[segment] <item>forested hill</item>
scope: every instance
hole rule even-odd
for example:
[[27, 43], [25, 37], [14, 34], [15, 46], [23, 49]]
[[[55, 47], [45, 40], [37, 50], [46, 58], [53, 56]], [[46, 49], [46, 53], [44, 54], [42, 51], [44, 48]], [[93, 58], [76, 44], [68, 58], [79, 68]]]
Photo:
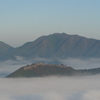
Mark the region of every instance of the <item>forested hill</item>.
[[61, 64], [61, 65], [50, 64], [38, 63], [34, 63], [31, 65], [29, 65], [22, 67], [14, 72], [8, 75], [7, 78], [22, 77], [29, 77], [27, 78], [34, 77], [39, 77], [54, 76], [78, 76], [89, 75], [93, 75], [100, 74], [100, 68], [89, 69], [87, 70], [88, 69], [76, 70], [72, 68], [72, 67]]

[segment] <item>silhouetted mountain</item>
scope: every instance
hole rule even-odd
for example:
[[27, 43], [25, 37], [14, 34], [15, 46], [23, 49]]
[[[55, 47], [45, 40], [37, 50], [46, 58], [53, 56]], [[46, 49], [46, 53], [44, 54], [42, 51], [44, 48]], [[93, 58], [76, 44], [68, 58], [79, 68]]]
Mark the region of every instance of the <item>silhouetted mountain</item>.
[[80, 76], [85, 75], [91, 75], [100, 74], [100, 68], [89, 69], [87, 70], [88, 69], [80, 70], [76, 70], [71, 67], [63, 65], [64, 64], [58, 65], [47, 64], [41, 63], [35, 63], [37, 64], [33, 63], [35, 64], [24, 66], [26, 67], [22, 67], [16, 71], [7, 76], [8, 78], [13, 77], [11, 78], [16, 77], [37, 77], [52, 76], [73, 76], [82, 75]]
[[16, 48], [13, 52], [14, 56], [15, 55], [26, 57], [32, 58], [36, 57], [49, 58], [59, 58], [76, 57], [100, 57], [100, 40], [90, 39], [80, 36], [76, 35], [69, 35], [64, 33], [60, 34], [58, 33], [54, 33], [56, 34], [53, 34], [46, 36], [39, 37], [39, 38], [32, 42], [28, 42], [23, 45], [20, 47]]
[[7, 44], [1, 41], [0, 42], [0, 55], [1, 59], [4, 55], [4, 54], [10, 52], [13, 48], [14, 50], [14, 48]]
[[65, 33], [56, 33], [46, 36], [39, 37], [39, 38], [32, 42], [28, 42], [21, 46], [12, 50], [11, 52], [5, 54], [3, 57], [7, 59], [16, 59], [15, 56], [21, 56], [27, 58], [25, 59], [30, 59], [38, 57], [43, 58], [60, 58], [75, 57], [75, 58], [80, 57], [100, 57], [100, 40], [93, 39], [89, 38], [81, 37], [83, 36], [73, 35], [69, 35]]

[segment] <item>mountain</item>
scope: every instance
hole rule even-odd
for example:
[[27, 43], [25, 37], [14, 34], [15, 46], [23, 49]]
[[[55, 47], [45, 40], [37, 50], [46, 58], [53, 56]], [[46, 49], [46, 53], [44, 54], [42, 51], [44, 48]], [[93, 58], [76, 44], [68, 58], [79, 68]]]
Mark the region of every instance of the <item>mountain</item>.
[[[87, 58], [88, 57], [100, 57], [100, 40], [93, 39], [84, 37], [77, 35], [69, 35], [65, 33], [53, 33], [55, 34], [51, 34], [47, 36], [42, 36], [38, 38], [34, 41], [25, 43], [25, 44], [19, 47], [15, 48], [9, 52], [5, 53], [3, 56], [3, 60], [12, 59], [16, 59], [16, 56], [20, 56], [25, 58], [28, 59], [32, 59], [37, 57], [38, 58], [52, 58], [56, 59], [57, 58], [64, 59], [68, 57], [75, 57], [73, 58], [83, 57]], [[0, 60], [2, 59], [1, 57]]]
[[7, 44], [1, 41], [0, 42], [0, 55], [1, 59], [4, 55], [4, 54], [9, 52], [14, 49], [14, 48]]
[[29, 58], [39, 57], [46, 58], [59, 58], [76, 57], [100, 57], [100, 40], [86, 38], [81, 36], [75, 35], [69, 35], [64, 33], [60, 34], [61, 33], [57, 33], [53, 34], [46, 36], [39, 37], [39, 38], [32, 42], [28, 42], [21, 46], [13, 50], [13, 54], [19, 56], [21, 56]]
[[88, 69], [80, 70], [76, 70], [71, 67], [63, 65], [64, 64], [58, 65], [47, 64], [41, 63], [35, 63], [31, 65], [29, 65], [22, 67], [16, 71], [7, 76], [7, 78], [20, 77], [37, 77], [52, 76], [70, 76], [85, 75], [91, 75], [100, 74], [100, 68], [89, 69], [87, 70]]
[[61, 65], [55, 65], [49, 64], [39, 63], [35, 63], [37, 64], [33, 63], [35, 64], [24, 66], [26, 67], [22, 67], [16, 71], [7, 76], [8, 77], [39, 77], [53, 75], [71, 75], [76, 71], [72, 68], [67, 66]]

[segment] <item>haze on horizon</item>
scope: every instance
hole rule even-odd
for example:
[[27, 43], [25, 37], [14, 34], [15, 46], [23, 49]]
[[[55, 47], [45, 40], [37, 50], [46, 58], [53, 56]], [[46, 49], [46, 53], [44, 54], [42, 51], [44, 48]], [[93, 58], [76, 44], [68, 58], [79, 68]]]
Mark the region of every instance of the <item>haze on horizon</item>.
[[60, 33], [64, 32], [68, 34], [76, 34], [87, 37], [91, 38], [100, 39], [100, 27], [99, 29], [100, 23], [100, 12], [99, 14], [100, 8], [100, 0], [56, 0], [12, 0], [0, 0], [0, 41], [2, 41], [12, 46], [16, 47], [21, 45], [29, 41], [33, 41], [37, 38], [43, 35], [47, 35], [58, 32]]

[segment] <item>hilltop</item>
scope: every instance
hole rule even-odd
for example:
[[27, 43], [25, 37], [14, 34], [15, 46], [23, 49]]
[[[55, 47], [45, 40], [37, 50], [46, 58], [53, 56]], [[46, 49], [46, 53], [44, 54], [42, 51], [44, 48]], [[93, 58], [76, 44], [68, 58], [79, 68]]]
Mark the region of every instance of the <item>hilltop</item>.
[[39, 63], [35, 63], [31, 65], [29, 65], [22, 67], [16, 71], [7, 76], [8, 77], [40, 77], [54, 75], [72, 75], [72, 74], [75, 70], [72, 68], [68, 66], [62, 65], [64, 64], [60, 65], [49, 64]]
[[82, 75], [80, 76], [85, 75], [91, 75], [100, 74], [100, 68], [88, 69], [76, 70], [69, 66], [63, 65], [64, 64], [59, 65], [51, 64], [38, 63], [34, 63], [31, 65], [29, 65], [22, 67], [14, 72], [7, 76], [7, 78], [22, 77], [38, 77], [53, 76], [75, 76], [80, 75], [78, 76]]

